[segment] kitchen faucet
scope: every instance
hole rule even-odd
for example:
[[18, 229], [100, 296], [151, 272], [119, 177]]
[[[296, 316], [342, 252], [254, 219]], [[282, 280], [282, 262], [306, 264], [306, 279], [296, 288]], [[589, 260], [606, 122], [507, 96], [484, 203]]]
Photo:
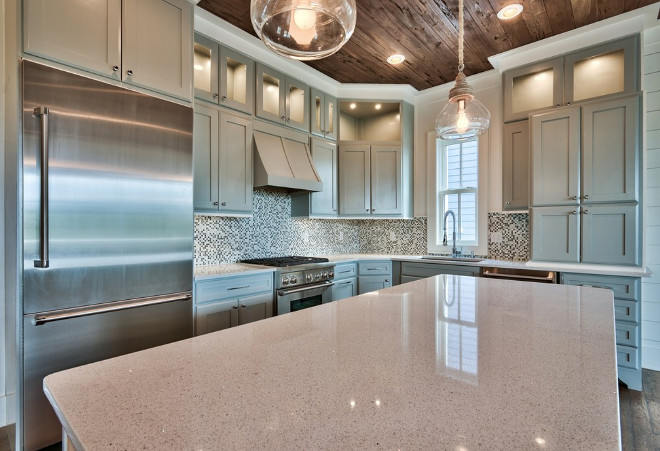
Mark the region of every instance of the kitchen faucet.
[[447, 210], [444, 215], [443, 224], [443, 232], [444, 232], [442, 244], [445, 246], [447, 245], [447, 218], [451, 213], [452, 219], [453, 230], [452, 237], [452, 242], [453, 240], [452, 249], [452, 257], [460, 256], [461, 252], [456, 250], [456, 218], [455, 213], [451, 210]]

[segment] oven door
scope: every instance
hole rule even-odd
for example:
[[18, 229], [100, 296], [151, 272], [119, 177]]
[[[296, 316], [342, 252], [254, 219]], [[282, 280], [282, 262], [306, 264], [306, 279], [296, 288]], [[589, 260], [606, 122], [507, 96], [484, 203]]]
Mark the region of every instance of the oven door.
[[331, 288], [334, 283], [330, 281], [326, 281], [321, 283], [286, 289], [281, 289], [277, 290], [277, 313], [278, 315], [308, 308], [326, 303], [331, 301]]

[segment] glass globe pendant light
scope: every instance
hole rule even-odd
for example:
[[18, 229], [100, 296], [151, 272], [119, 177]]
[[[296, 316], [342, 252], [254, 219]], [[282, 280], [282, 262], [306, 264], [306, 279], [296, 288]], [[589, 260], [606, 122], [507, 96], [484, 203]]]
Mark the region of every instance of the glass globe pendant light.
[[448, 102], [436, 118], [436, 133], [439, 138], [448, 141], [464, 141], [475, 137], [486, 131], [490, 124], [490, 114], [487, 108], [475, 98], [472, 89], [463, 73], [464, 66], [463, 59], [463, 38], [464, 34], [463, 13], [463, 0], [459, 0], [459, 44], [458, 49], [459, 57], [458, 74], [456, 78], [454, 87], [450, 90]]
[[356, 22], [356, 7], [355, 0], [251, 0], [251, 21], [257, 34], [269, 49], [283, 56], [299, 60], [313, 60], [323, 58], [336, 53], [348, 40], [354, 31]]

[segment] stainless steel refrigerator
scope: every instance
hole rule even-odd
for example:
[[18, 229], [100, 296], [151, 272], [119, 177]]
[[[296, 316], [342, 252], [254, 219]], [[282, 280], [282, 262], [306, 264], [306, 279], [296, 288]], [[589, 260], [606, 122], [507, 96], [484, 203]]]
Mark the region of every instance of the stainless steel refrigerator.
[[192, 135], [193, 113], [191, 108], [24, 60], [23, 64], [22, 133], [22, 197], [23, 245], [21, 409], [18, 424], [24, 449], [37, 449], [61, 440], [61, 427], [42, 390], [42, 377], [54, 372], [192, 336], [192, 273], [193, 235], [192, 176]]

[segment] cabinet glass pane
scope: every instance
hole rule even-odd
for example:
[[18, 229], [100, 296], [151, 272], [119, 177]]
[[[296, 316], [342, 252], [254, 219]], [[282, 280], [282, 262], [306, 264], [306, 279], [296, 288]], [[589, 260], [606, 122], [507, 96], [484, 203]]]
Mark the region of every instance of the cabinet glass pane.
[[553, 82], [554, 78], [553, 69], [548, 69], [534, 73], [522, 75], [513, 79], [512, 85], [512, 112], [514, 113], [533, 110], [546, 107], [553, 106]]
[[625, 66], [624, 49], [600, 55], [577, 62], [574, 65], [573, 99], [577, 101], [624, 91], [624, 70]]
[[245, 64], [230, 57], [226, 57], [227, 69], [226, 77], [227, 83], [227, 95], [228, 99], [244, 104], [247, 103], [247, 67]]
[[215, 56], [210, 48], [207, 47], [198, 43], [194, 43], [194, 88], [202, 90], [210, 93], [212, 89], [211, 86], [211, 64], [212, 60]]
[[263, 90], [263, 111], [269, 113], [279, 116], [280, 114], [280, 80], [268, 74], [262, 72]]
[[326, 119], [327, 127], [325, 131], [325, 132], [330, 134], [334, 134], [335, 130], [334, 129], [335, 107], [335, 103], [331, 101], [328, 101], [327, 104]]
[[313, 130], [323, 131], [322, 116], [322, 100], [320, 96], [314, 96], [314, 100], [313, 123]]
[[294, 122], [300, 123], [304, 123], [305, 121], [304, 109], [305, 105], [305, 93], [304, 89], [291, 85], [289, 91], [290, 108], [289, 115], [289, 119]]

